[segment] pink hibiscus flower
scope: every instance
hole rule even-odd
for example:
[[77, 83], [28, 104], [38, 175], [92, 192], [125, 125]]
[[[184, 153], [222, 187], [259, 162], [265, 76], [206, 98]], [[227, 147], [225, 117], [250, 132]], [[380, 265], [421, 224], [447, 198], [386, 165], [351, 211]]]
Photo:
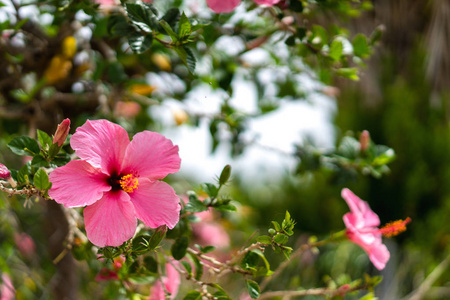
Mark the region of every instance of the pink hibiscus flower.
[[173, 145], [171, 141], [156, 132], [144, 131], [136, 134], [130, 142], [127, 132], [120, 126], [106, 120], [88, 121], [77, 129], [70, 142], [75, 152], [81, 159], [72, 161], [66, 165], [55, 169], [50, 175], [50, 180], [53, 184], [48, 194], [56, 201], [67, 207], [80, 207], [87, 206], [84, 210], [84, 214], [87, 236], [92, 243], [100, 247], [109, 246], [118, 246], [134, 236], [138, 218], [147, 226], [155, 228], [165, 224], [171, 229], [178, 223], [180, 206], [178, 197], [170, 185], [159, 180], [171, 173], [178, 172], [180, 165], [180, 158], [178, 154], [178, 147]]
[[[178, 292], [179, 286], [181, 282], [179, 273], [174, 267], [171, 263], [166, 263], [165, 267], [166, 269], [166, 273], [167, 277], [162, 277], [161, 280], [157, 280], [150, 290], [150, 300], [166, 300], [164, 289], [170, 294], [170, 299], [174, 299]], [[179, 267], [179, 263], [173, 259], [172, 263], [178, 265]], [[163, 286], [164, 283], [164, 287]]]
[[406, 226], [411, 220], [409, 217], [404, 220], [400, 220], [389, 223], [379, 229], [380, 221], [378, 215], [371, 210], [367, 202], [363, 201], [347, 188], [344, 188], [341, 193], [342, 196], [347, 203], [351, 211], [342, 217], [347, 228], [346, 234], [350, 240], [358, 245], [367, 252], [371, 261], [377, 269], [382, 270], [391, 256], [386, 246], [382, 242], [382, 235], [386, 237], [392, 237], [406, 230]]
[[371, 210], [367, 202], [363, 201], [347, 188], [344, 188], [341, 193], [342, 196], [347, 203], [351, 211], [343, 216], [343, 220], [347, 228], [347, 235], [350, 240], [358, 245], [367, 252], [371, 261], [377, 269], [382, 270], [391, 256], [386, 246], [382, 244], [381, 233], [377, 228], [380, 224], [379, 216]]

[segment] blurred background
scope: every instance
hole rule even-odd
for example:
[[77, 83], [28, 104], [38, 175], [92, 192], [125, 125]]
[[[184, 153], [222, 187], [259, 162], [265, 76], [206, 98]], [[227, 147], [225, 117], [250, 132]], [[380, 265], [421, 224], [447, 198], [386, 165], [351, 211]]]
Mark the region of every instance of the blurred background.
[[[154, 40], [150, 51], [123, 38], [117, 26], [124, 11], [115, 5], [82, 1], [3, 2], [0, 8], [1, 33], [0, 54], [0, 161], [12, 169], [21, 169], [27, 161], [14, 156], [6, 145], [14, 136], [35, 135], [36, 128], [52, 134], [62, 119], [71, 118], [72, 132], [89, 118], [106, 118], [122, 125], [132, 134], [144, 130], [159, 131], [179, 145], [182, 162], [180, 173], [169, 176], [169, 181], [181, 196], [191, 189], [200, 192], [199, 183], [213, 181], [226, 163], [232, 166], [232, 180], [225, 190], [238, 206], [237, 212], [217, 215], [217, 221], [226, 231], [231, 241], [224, 250], [240, 247], [256, 232], [265, 234], [272, 220], [282, 220], [287, 209], [296, 221], [295, 234], [290, 246], [296, 248], [313, 236], [323, 238], [344, 228], [342, 217], [349, 209], [340, 195], [342, 187], [347, 187], [369, 203], [383, 223], [410, 217], [412, 222], [404, 234], [385, 241], [392, 258], [381, 273], [373, 267], [364, 251], [352, 243], [331, 244], [297, 258], [269, 288], [274, 290], [339, 285], [362, 277], [364, 273], [385, 277], [374, 293], [380, 299], [450, 299], [448, 262], [450, 234], [450, 129], [450, 2], [445, 0], [377, 0], [354, 3], [334, 1], [302, 1], [304, 7], [300, 11], [288, 0], [273, 8], [258, 7], [251, 1], [244, 1], [233, 13], [216, 15], [201, 1], [152, 1], [162, 15], [175, 6], [192, 18], [211, 20], [211, 24], [197, 33], [191, 47], [197, 58], [195, 74], [191, 74], [173, 50]], [[93, 280], [101, 268], [101, 263], [90, 265], [77, 261], [69, 254], [56, 266], [51, 261], [62, 251], [67, 225], [58, 204], [43, 199], [24, 209], [24, 199], [3, 194], [0, 203], [0, 270], [11, 278], [19, 299], [64, 299], [58, 295], [78, 295], [72, 298], [88, 299], [93, 295], [105, 299], [119, 297], [113, 283]], [[355, 163], [369, 159], [348, 153], [345, 147], [359, 147], [358, 141], [362, 130], [369, 130], [373, 145], [386, 145], [396, 152], [385, 161], [389, 165], [378, 169]], [[366, 42], [367, 50], [358, 49], [354, 36], [362, 33]], [[341, 42], [341, 50], [334, 58], [330, 51], [333, 41]], [[283, 259], [267, 250], [274, 269]], [[232, 280], [223, 286], [234, 287]]]

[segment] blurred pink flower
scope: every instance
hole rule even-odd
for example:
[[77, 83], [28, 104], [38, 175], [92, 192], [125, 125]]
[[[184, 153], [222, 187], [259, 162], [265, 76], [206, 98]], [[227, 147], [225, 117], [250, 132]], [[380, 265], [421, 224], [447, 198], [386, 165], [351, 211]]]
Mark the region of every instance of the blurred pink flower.
[[0, 299], [3, 300], [11, 300], [15, 299], [15, 289], [12, 282], [11, 278], [8, 274], [4, 273], [3, 272], [1, 276], [2, 282], [0, 285]]
[[[112, 270], [108, 268], [102, 268], [95, 278], [96, 281], [115, 280], [119, 279], [117, 274], [119, 270], [123, 265], [125, 261], [125, 257], [121, 255], [122, 256], [117, 257], [113, 259], [113, 270]], [[103, 261], [103, 258], [99, 259]]]
[[196, 239], [196, 242], [202, 246], [213, 246], [219, 249], [221, 248], [225, 248], [230, 246], [230, 239], [228, 234], [220, 223], [213, 221], [213, 215], [211, 211], [206, 211], [196, 215], [202, 218], [202, 222], [192, 224], [193, 233]]
[[278, 3], [279, 2], [281, 1], [279, 0], [255, 0], [253, 1], [257, 3], [257, 4], [262, 5], [272, 6]]
[[207, 0], [207, 4], [214, 12], [219, 13], [228, 13], [232, 11], [240, 4], [241, 0]]
[[115, 117], [123, 117], [127, 119], [131, 119], [138, 115], [141, 110], [141, 105], [135, 102], [130, 101], [124, 102], [126, 101], [118, 101], [115, 106], [114, 113]]
[[84, 210], [87, 237], [94, 244], [100, 247], [109, 246], [118, 246], [129, 239], [134, 235], [138, 219], [142, 220], [146, 226], [153, 228], [163, 225], [173, 228], [178, 222], [180, 209], [179, 200], [171, 186], [159, 180], [171, 173], [178, 172], [180, 165], [180, 158], [178, 154], [178, 147], [173, 145], [170, 140], [155, 132], [145, 131], [136, 134], [131, 142], [126, 131], [120, 126], [106, 120], [88, 121], [77, 129], [70, 142], [75, 152], [81, 159], [72, 161], [66, 165], [55, 169], [50, 175], [50, 180], [53, 184], [49, 194], [55, 201], [69, 207], [80, 207], [87, 206]]
[[17, 247], [17, 248], [21, 254], [28, 258], [30, 258], [34, 255], [36, 250], [36, 246], [32, 238], [27, 234], [23, 232], [21, 233], [15, 233], [14, 236], [14, 240]]
[[387, 248], [382, 242], [382, 235], [380, 230], [376, 227], [380, 225], [380, 221], [378, 215], [371, 210], [367, 202], [363, 201], [347, 188], [344, 188], [341, 193], [342, 196], [347, 203], [351, 211], [343, 216], [343, 220], [347, 228], [346, 232], [349, 239], [358, 245], [367, 252], [371, 261], [378, 270], [383, 270], [390, 256], [390, 254]]
[[[165, 267], [166, 269], [166, 277], [162, 277], [161, 280], [157, 280], [152, 287], [150, 291], [150, 300], [166, 300], [164, 289], [170, 294], [170, 299], [174, 299], [176, 297], [181, 281], [179, 272], [175, 268], [172, 264], [179, 266], [179, 262], [174, 260], [170, 263], [166, 263]], [[164, 288], [163, 286], [164, 283]]]
[[[214, 12], [219, 13], [228, 13], [234, 10], [241, 2], [241, 0], [207, 0], [207, 4]], [[279, 0], [254, 0], [258, 5], [262, 5], [271, 6], [281, 1]]]

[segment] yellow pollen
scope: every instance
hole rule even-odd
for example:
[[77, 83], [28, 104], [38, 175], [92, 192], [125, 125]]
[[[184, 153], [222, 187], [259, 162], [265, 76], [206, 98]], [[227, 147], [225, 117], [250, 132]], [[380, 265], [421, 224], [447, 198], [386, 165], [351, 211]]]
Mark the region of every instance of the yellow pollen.
[[397, 235], [405, 231], [406, 231], [406, 226], [411, 220], [409, 217], [404, 220], [399, 220], [388, 223], [380, 229], [380, 231], [384, 237], [392, 237]]
[[128, 193], [132, 193], [135, 189], [137, 189], [139, 184], [138, 180], [136, 176], [132, 174], [127, 174], [129, 175], [122, 176], [120, 181], [119, 182], [122, 189], [124, 191]]

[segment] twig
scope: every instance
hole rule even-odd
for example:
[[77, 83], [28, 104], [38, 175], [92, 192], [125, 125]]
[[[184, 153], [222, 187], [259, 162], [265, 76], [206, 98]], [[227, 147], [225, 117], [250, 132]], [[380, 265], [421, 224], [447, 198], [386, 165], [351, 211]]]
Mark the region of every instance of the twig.
[[30, 197], [31, 196], [38, 196], [40, 195], [39, 190], [33, 187], [30, 188], [26, 187], [20, 190], [6, 187], [0, 181], [0, 190], [9, 194], [9, 196], [16, 195], [26, 195]]
[[432, 286], [435, 281], [442, 275], [444, 271], [446, 271], [450, 263], [450, 255], [448, 255], [428, 276], [417, 289], [407, 296], [405, 299], [410, 300], [419, 300], [424, 298], [426, 292], [431, 289]]
[[342, 296], [346, 294], [354, 291], [367, 289], [368, 285], [364, 284], [352, 288], [344, 289], [341, 287], [337, 289], [323, 288], [310, 289], [298, 291], [273, 291], [264, 293], [260, 295], [259, 299], [266, 299], [276, 297], [301, 297], [314, 295], [319, 296], [327, 296], [331, 298], [339, 295]]
[[289, 260], [286, 260], [278, 266], [278, 267], [272, 275], [264, 278], [260, 285], [260, 289], [263, 290], [269, 283], [271, 281], [275, 278], [279, 276], [284, 269], [290, 264], [291, 260], [299, 257], [306, 251], [312, 248], [320, 246], [328, 242], [328, 240], [325, 240], [314, 243], [311, 243], [305, 244], [300, 247], [292, 254], [290, 256]]

